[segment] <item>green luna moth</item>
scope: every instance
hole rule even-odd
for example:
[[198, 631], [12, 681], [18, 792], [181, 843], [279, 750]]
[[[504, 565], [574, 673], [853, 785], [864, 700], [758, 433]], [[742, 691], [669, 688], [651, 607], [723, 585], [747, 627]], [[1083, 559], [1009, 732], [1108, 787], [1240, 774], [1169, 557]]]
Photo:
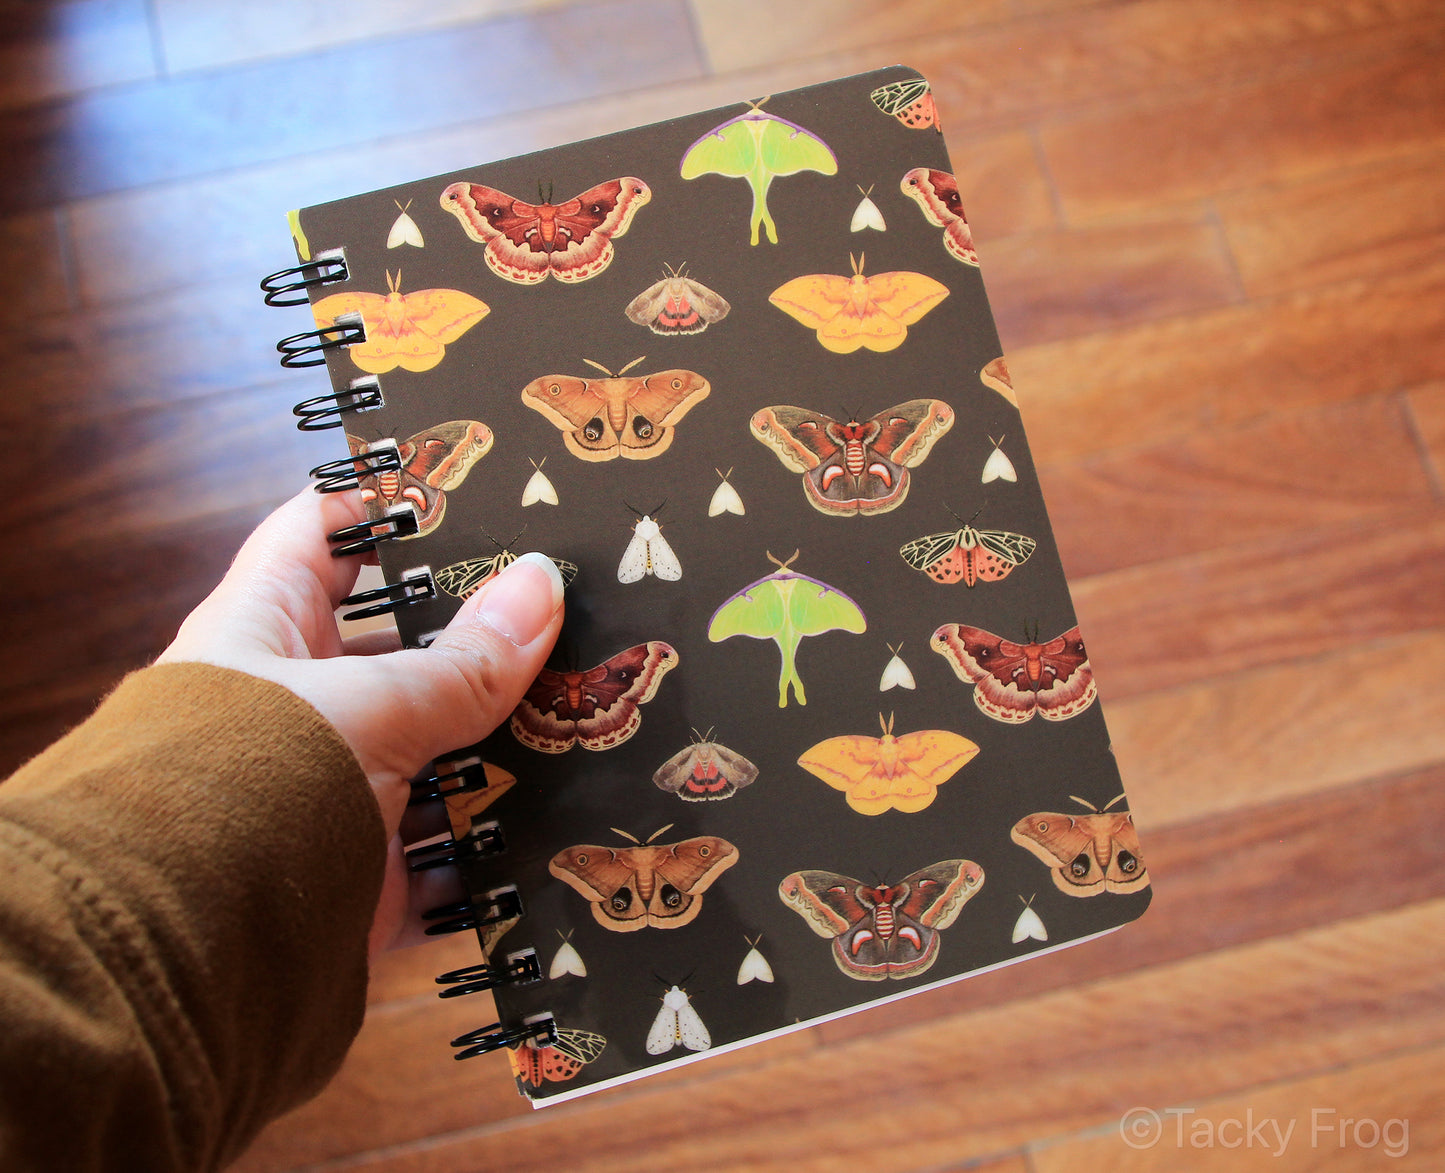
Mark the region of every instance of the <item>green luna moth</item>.
[[760, 227], [765, 228], [769, 242], [778, 243], [777, 228], [767, 208], [767, 191], [773, 179], [809, 170], [832, 176], [839, 170], [835, 154], [819, 137], [799, 125], [760, 110], [757, 103], [747, 112], [717, 126], [689, 147], [682, 158], [681, 176], [691, 180], [707, 173], [745, 179], [752, 189], [753, 201], [750, 225], [750, 244], [758, 245]]
[[843, 593], [815, 579], [788, 569], [797, 556], [797, 552], [784, 563], [768, 555], [779, 569], [742, 590], [724, 602], [709, 620], [708, 637], [714, 643], [739, 635], [775, 641], [781, 653], [782, 665], [779, 680], [779, 707], [786, 707], [790, 683], [799, 704], [807, 704], [804, 689], [795, 664], [795, 655], [802, 638], [836, 630], [860, 633], [866, 630], [866, 619], [856, 603]]

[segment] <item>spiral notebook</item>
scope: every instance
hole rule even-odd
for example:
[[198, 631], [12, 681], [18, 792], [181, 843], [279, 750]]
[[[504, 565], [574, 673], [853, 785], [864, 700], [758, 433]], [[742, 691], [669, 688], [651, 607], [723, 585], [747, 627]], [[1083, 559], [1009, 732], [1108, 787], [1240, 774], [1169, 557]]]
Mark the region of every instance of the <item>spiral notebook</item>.
[[434, 912], [435, 930], [477, 933], [478, 964], [441, 977], [442, 997], [491, 989], [500, 1021], [451, 1041], [458, 1057], [505, 1049], [521, 1091], [535, 1103], [556, 1102], [1088, 939], [1141, 915], [1150, 886], [987, 300], [969, 228], [927, 80], [895, 67], [306, 208], [290, 217], [300, 264], [262, 283], [273, 304], [310, 304], [316, 326], [280, 343], [285, 365], [326, 365], [332, 388], [297, 405], [301, 428], [336, 427], [348, 446], [315, 472], [322, 490], [361, 487], [370, 520], [332, 536], [340, 555], [375, 547], [388, 585], [349, 600], [360, 614], [392, 610], [406, 643], [423, 646], [471, 592], [526, 550], [552, 557], [568, 580], [566, 623], [556, 653], [505, 726], [417, 782], [418, 800], [445, 802], [453, 833], [413, 851], [412, 865], [459, 867], [470, 899]]

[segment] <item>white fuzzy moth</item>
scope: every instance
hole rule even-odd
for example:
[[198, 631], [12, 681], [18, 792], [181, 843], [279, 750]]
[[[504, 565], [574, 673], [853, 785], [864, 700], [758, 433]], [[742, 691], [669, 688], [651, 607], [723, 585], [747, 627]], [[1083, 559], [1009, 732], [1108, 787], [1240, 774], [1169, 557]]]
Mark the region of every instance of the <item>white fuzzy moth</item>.
[[666, 581], [676, 581], [682, 576], [682, 568], [676, 555], [662, 534], [659, 524], [649, 516], [643, 515], [635, 525], [632, 536], [619, 564], [618, 578], [623, 584], [636, 582], [650, 574]]
[[662, 998], [662, 1005], [647, 1036], [646, 1049], [650, 1055], [662, 1055], [680, 1045], [691, 1051], [701, 1051], [711, 1048], [711, 1035], [681, 986], [673, 985]]

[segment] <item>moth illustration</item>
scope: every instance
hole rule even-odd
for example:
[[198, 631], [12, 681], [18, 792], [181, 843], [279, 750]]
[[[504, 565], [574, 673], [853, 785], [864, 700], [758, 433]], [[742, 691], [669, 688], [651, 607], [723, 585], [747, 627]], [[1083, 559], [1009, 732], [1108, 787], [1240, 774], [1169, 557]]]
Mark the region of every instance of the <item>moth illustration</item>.
[[587, 973], [585, 965], [580, 955], [570, 940], [573, 930], [564, 935], [558, 930], [558, 935], [562, 937], [562, 944], [558, 949], [549, 967], [548, 976], [550, 980], [557, 980], [564, 976], [574, 976], [585, 977]]
[[613, 748], [630, 738], [642, 723], [638, 707], [655, 696], [663, 676], [677, 665], [678, 655], [673, 646], [661, 641], [653, 641], [623, 650], [600, 665], [585, 671], [559, 671], [543, 668], [510, 717], [510, 727], [518, 742], [544, 753], [563, 753], [580, 743], [584, 749], [599, 751]]
[[540, 462], [532, 461], [534, 471], [524, 488], [521, 501], [523, 508], [538, 503], [558, 505], [558, 497], [554, 486], [542, 470], [546, 457]]
[[744, 985], [754, 981], [773, 983], [775, 978], [772, 968], [757, 946], [762, 935], [755, 938], [745, 938], [750, 947], [739, 967], [736, 980], [738, 985]]
[[783, 902], [800, 914], [818, 936], [833, 939], [832, 954], [839, 969], [852, 979], [874, 981], [914, 977], [927, 971], [937, 961], [940, 931], [952, 925], [965, 904], [984, 884], [984, 870], [971, 860], [949, 859], [918, 869], [894, 885], [873, 887], [853, 878], [827, 871], [809, 870], [791, 874], [780, 883], [779, 894]]
[[926, 129], [931, 126], [941, 134], [941, 124], [929, 82], [921, 78], [913, 78], [886, 84], [875, 89], [870, 94], [870, 100], [884, 113], [894, 116], [903, 125], [912, 129]]
[[509, 772], [491, 763], [482, 763], [485, 785], [477, 788], [460, 789], [443, 792], [443, 799], [453, 839], [460, 841], [473, 833], [477, 826], [477, 819], [516, 783], [516, 777]]
[[852, 353], [863, 347], [876, 352], [890, 351], [901, 345], [907, 336], [907, 327], [916, 323], [949, 294], [946, 286], [920, 272], [898, 271], [864, 276], [864, 255], [852, 259], [853, 275], [809, 274], [791, 280], [774, 290], [769, 299], [775, 306], [816, 332], [819, 343], [834, 353]]
[[745, 508], [740, 496], [728, 480], [733, 470], [730, 468], [726, 474], [715, 468], [715, 471], [720, 478], [720, 483], [714, 491], [709, 506], [708, 513], [710, 517], [717, 516], [725, 512], [741, 516], [745, 515]]
[[634, 177], [621, 177], [598, 185], [559, 205], [550, 203], [550, 193], [535, 206], [488, 186], [460, 182], [449, 185], [440, 196], [441, 207], [457, 217], [468, 238], [485, 245], [484, 260], [495, 274], [515, 283], [529, 285], [541, 282], [550, 275], [563, 282], [574, 283], [592, 278], [607, 268], [614, 256], [613, 240], [624, 235], [637, 211], [652, 198], [648, 184]]
[[802, 474], [805, 497], [820, 512], [848, 516], [889, 512], [904, 502], [909, 490], [909, 469], [921, 465], [938, 439], [951, 430], [956, 415], [942, 400], [917, 399], [898, 404], [865, 421], [840, 422], [810, 409], [785, 405], [765, 407], [754, 414], [749, 424], [753, 436], [772, 449], [787, 469]]
[[739, 789], [751, 784], [757, 778], [758, 768], [743, 755], [711, 739], [711, 730], [703, 737], [694, 732], [694, 742], [670, 758], [654, 772], [653, 781], [657, 787], [687, 801], [723, 800], [730, 797]]
[[430, 289], [401, 293], [399, 269], [395, 277], [387, 271], [388, 292], [383, 294], [360, 291], [339, 292], [323, 298], [311, 307], [318, 329], [329, 328], [345, 315], [356, 314], [364, 321], [365, 340], [344, 349], [358, 368], [372, 374], [386, 373], [399, 366], [408, 371], [421, 372], [434, 368], [444, 357], [446, 347], [458, 339], [490, 312], [487, 304], [469, 294], [455, 289]]
[[986, 461], [981, 474], [981, 482], [986, 484], [1000, 479], [1013, 483], [1017, 483], [1017, 473], [1009, 457], [1003, 452], [1001, 445], [1005, 437], [995, 440], [990, 435], [989, 440], [995, 446]]
[[591, 845], [576, 845], [557, 853], [548, 864], [549, 873], [574, 889], [589, 902], [595, 921], [614, 932], [633, 932], [649, 927], [673, 929], [692, 923], [702, 909], [702, 897], [722, 873], [738, 861], [738, 849], [725, 839], [713, 836], [698, 836], [667, 845], [652, 842], [671, 826], [659, 829], [644, 844], [614, 827], [613, 831], [630, 839], [637, 846], [620, 848]]
[[830, 738], [810, 747], [797, 759], [799, 765], [832, 787], [843, 792], [851, 809], [865, 815], [877, 815], [891, 809], [913, 814], [926, 808], [936, 799], [938, 788], [980, 752], [977, 744], [951, 731], [932, 729], [894, 736], [892, 715], [885, 721], [880, 713], [881, 737], [847, 735]]
[[1056, 888], [1071, 896], [1091, 897], [1105, 893], [1128, 894], [1145, 888], [1151, 883], [1140, 850], [1137, 832], [1129, 811], [1109, 811], [1124, 795], [1120, 794], [1101, 810], [1081, 798], [1073, 798], [1094, 813], [1081, 816], [1054, 812], [1039, 812], [1022, 817], [1011, 830], [1011, 839], [1048, 865]]
[[941, 584], [963, 583], [971, 588], [981, 581], [997, 581], [1006, 577], [1031, 556], [1038, 544], [1032, 537], [1003, 530], [979, 530], [966, 523], [958, 530], [927, 535], [906, 542], [900, 549], [900, 555], [908, 564]]
[[1061, 721], [1076, 716], [1093, 704], [1097, 694], [1091, 668], [1077, 625], [1045, 644], [1033, 639], [1020, 645], [979, 628], [958, 624], [944, 624], [933, 633], [930, 646], [948, 662], [960, 679], [975, 685], [974, 700], [980, 711], [997, 720], [1018, 725], [1038, 714], [1051, 721]]
[[782, 661], [779, 683], [779, 707], [786, 707], [790, 684], [798, 704], [807, 704], [804, 689], [794, 661], [801, 639], [836, 630], [860, 633], [866, 630], [866, 619], [855, 602], [840, 591], [820, 581], [788, 569], [798, 556], [798, 550], [785, 562], [766, 555], [779, 568], [730, 597], [715, 612], [709, 622], [708, 639], [716, 643], [738, 635], [771, 640], [778, 646]]
[[1017, 409], [1018, 401], [1012, 384], [1011, 377], [1005, 358], [1000, 356], [987, 363], [980, 371], [980, 382], [997, 392]]
[[[461, 560], [441, 567], [435, 574], [437, 585], [445, 592], [466, 599], [517, 560], [518, 555], [513, 551], [511, 542], [505, 546], [491, 539], [500, 548], [496, 555]], [[563, 580], [564, 586], [570, 586], [578, 571], [577, 565], [562, 559], [552, 558]]]
[[850, 220], [850, 232], [856, 232], [869, 228], [879, 231], [886, 231], [886, 224], [880, 210], [871, 198], [872, 185], [866, 190], [857, 185], [862, 197]]
[[589, 360], [584, 360], [604, 373], [604, 378], [589, 378], [559, 374], [542, 376], [528, 384], [521, 393], [522, 401], [562, 431], [567, 450], [583, 461], [600, 462], [620, 457], [633, 460], [653, 459], [669, 449], [677, 425], [690, 410], [710, 394], [709, 380], [691, 370], [671, 369], [644, 376], [626, 377], [626, 372], [643, 360], [639, 357], [615, 375]]
[[[432, 532], [441, 524], [446, 508], [446, 493], [459, 487], [472, 468], [493, 446], [493, 433], [484, 424], [473, 420], [454, 420], [438, 424], [415, 434], [397, 445], [401, 468], [359, 476], [360, 491], [364, 504], [384, 510], [399, 503], [408, 503], [415, 509], [418, 520], [418, 536]], [[373, 449], [370, 442], [348, 434], [347, 439], [352, 456], [362, 456]]]
[[955, 258], [969, 265], [978, 266], [979, 260], [964, 212], [956, 178], [951, 173], [927, 168], [914, 168], [905, 174], [900, 185], [903, 192], [918, 203], [929, 223], [944, 229], [944, 245]]
[[709, 325], [725, 318], [731, 308], [730, 304], [718, 294], [693, 278], [686, 276], [685, 265], [675, 270], [665, 265], [667, 275], [635, 298], [625, 309], [626, 316], [638, 325], [643, 325], [660, 335], [697, 334], [703, 332]]
[[1032, 906], [1033, 896], [1026, 900], [1021, 896], [1024, 906], [1016, 921], [1011, 934], [1011, 942], [1016, 944], [1028, 939], [1043, 941], [1049, 940], [1047, 930], [1041, 918]]
[[767, 192], [774, 178], [809, 171], [831, 176], [839, 169], [836, 157], [824, 141], [808, 129], [759, 109], [765, 99], [749, 104], [750, 110], [715, 127], [685, 150], [681, 165], [681, 177], [690, 180], [706, 174], [745, 179], [751, 189], [750, 245], [758, 245], [761, 228], [771, 243], [778, 243], [777, 227], [767, 206]]
[[649, 574], [665, 581], [677, 581], [682, 576], [682, 567], [674, 551], [662, 534], [660, 524], [651, 515], [641, 515], [634, 528], [633, 534], [619, 564], [617, 575], [619, 582], [626, 584], [636, 582]]
[[606, 1047], [606, 1037], [594, 1032], [559, 1027], [551, 1044], [530, 1038], [508, 1051], [514, 1076], [521, 1088], [541, 1088], [545, 1082], [565, 1082], [575, 1078], [583, 1066], [596, 1060]]
[[892, 655], [880, 678], [879, 691], [887, 691], [895, 687], [911, 690], [916, 689], [916, 682], [911, 671], [900, 655], [902, 643], [897, 646], [887, 645]]
[[680, 986], [673, 985], [662, 998], [662, 1005], [649, 1031], [646, 1042], [646, 1051], [652, 1055], [660, 1055], [680, 1046], [692, 1051], [708, 1050], [711, 1046], [711, 1037], [701, 1018]]
[[399, 212], [389, 231], [386, 243], [388, 250], [407, 244], [419, 248], [424, 247], [424, 241], [418, 225], [408, 212], [412, 201], [408, 200], [407, 204], [403, 206], [399, 201], [393, 200]]

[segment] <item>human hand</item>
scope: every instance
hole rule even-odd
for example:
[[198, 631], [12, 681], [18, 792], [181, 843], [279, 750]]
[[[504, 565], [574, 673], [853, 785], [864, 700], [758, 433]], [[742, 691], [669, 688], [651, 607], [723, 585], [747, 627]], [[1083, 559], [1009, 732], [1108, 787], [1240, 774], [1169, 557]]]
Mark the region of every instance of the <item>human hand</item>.
[[434, 758], [478, 741], [505, 721], [546, 660], [561, 627], [563, 584], [554, 564], [542, 555], [524, 555], [465, 602], [446, 628], [427, 649], [400, 650], [394, 632], [383, 641], [363, 636], [344, 641], [335, 623], [334, 608], [353, 589], [362, 558], [333, 558], [325, 534], [365, 518], [358, 493], [319, 494], [308, 488], [275, 511], [246, 541], [222, 582], [188, 617], [159, 662], [198, 661], [230, 668], [281, 684], [311, 704], [338, 730], [357, 758], [376, 795], [389, 840], [385, 880], [370, 939], [371, 954], [421, 938], [419, 910], [443, 901], [436, 872], [407, 873], [400, 830], [411, 778]]

